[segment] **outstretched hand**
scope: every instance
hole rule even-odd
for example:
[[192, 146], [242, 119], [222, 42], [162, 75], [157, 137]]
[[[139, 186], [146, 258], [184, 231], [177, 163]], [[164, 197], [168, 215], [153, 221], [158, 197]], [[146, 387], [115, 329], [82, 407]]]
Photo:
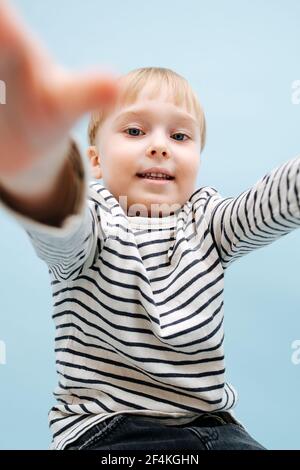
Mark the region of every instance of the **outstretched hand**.
[[103, 72], [89, 71], [82, 73], [76, 73], [69, 71], [58, 65], [22, 21], [15, 9], [5, 0], [0, 0], [0, 79], [4, 81], [6, 86], [6, 104], [0, 105], [0, 180], [27, 171], [40, 160], [50, 155], [58, 159], [64, 158], [56, 149], [60, 148], [62, 144], [67, 138], [69, 130], [84, 113], [100, 108], [112, 103], [115, 99], [118, 91], [117, 76], [110, 72]]

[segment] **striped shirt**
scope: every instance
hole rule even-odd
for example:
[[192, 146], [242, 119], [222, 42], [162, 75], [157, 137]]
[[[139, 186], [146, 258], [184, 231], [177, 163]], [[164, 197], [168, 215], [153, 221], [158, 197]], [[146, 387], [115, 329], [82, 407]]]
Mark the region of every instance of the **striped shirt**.
[[252, 187], [236, 197], [223, 198], [214, 188], [208, 186], [197, 189], [175, 215], [161, 218], [129, 217], [106, 187], [94, 181], [89, 182], [87, 164], [80, 158], [85, 169], [82, 184], [83, 197], [77, 213], [66, 218], [60, 227], [47, 226], [11, 211], [27, 232], [37, 254], [48, 266], [53, 295], [53, 318], [56, 328], [55, 351], [59, 383], [54, 392], [56, 402], [49, 414], [50, 427], [53, 435], [51, 449], [63, 449], [95, 424], [120, 413], [126, 413], [152, 416], [169, 426], [189, 423], [202, 413], [233, 409], [237, 399], [235, 389], [225, 380], [223, 314], [224, 273], [231, 263], [251, 251], [264, 246], [298, 227], [300, 223], [299, 178], [300, 158], [290, 160], [267, 174]]

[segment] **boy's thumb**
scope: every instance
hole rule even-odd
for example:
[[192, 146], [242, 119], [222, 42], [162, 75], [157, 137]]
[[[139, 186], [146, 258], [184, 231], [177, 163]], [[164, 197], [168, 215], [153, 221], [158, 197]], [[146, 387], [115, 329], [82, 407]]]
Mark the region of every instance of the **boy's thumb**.
[[98, 110], [114, 103], [117, 98], [119, 89], [117, 75], [106, 73], [85, 72], [84, 74], [78, 74], [74, 77], [70, 77], [68, 81], [63, 88], [61, 97], [64, 110], [69, 117], [73, 120], [88, 112]]

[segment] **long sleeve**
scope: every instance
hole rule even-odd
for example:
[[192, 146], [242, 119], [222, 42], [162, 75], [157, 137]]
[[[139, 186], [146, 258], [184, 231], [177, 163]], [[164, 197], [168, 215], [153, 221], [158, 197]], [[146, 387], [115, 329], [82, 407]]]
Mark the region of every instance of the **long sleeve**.
[[300, 177], [299, 173], [300, 167], [300, 156], [288, 161], [267, 174], [252, 187], [236, 197], [224, 198], [214, 190], [209, 196], [203, 209], [205, 218], [209, 221], [208, 225], [224, 269], [235, 260], [254, 250], [269, 244], [300, 226]]
[[[71, 161], [75, 176], [74, 180], [75, 184], [74, 191], [76, 194], [75, 206], [72, 214], [68, 215], [63, 221], [60, 227], [56, 227], [38, 222], [18, 212], [10, 207], [5, 202], [0, 200], [0, 206], [22, 226], [28, 235], [37, 256], [47, 264], [55, 279], [59, 281], [75, 279], [84, 267], [94, 255], [97, 247], [97, 217], [93, 208], [94, 207], [87, 198], [89, 171], [88, 165], [80, 152], [77, 144], [73, 139], [72, 149], [68, 156]], [[63, 201], [57, 201], [57, 204], [63, 204]]]

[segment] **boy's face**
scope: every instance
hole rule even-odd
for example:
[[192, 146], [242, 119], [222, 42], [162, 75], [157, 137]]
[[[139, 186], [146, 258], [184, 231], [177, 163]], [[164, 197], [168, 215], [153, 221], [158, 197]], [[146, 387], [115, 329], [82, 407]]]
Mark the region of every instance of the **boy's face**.
[[[147, 90], [143, 89], [134, 105], [123, 107], [116, 107], [103, 122], [97, 134], [96, 147], [90, 147], [88, 152], [93, 168], [93, 177], [102, 178], [106, 187], [120, 203], [125, 213], [131, 216], [138, 215], [148, 217], [168, 216], [178, 209], [189, 199], [195, 188], [197, 174], [200, 163], [200, 133], [198, 124], [195, 117], [182, 108], [177, 107], [167, 99], [167, 95], [162, 92], [159, 98], [151, 99], [147, 96]], [[155, 167], [159, 171], [167, 170], [173, 179], [152, 179], [138, 176]], [[127, 114], [132, 111], [136, 114]]]

